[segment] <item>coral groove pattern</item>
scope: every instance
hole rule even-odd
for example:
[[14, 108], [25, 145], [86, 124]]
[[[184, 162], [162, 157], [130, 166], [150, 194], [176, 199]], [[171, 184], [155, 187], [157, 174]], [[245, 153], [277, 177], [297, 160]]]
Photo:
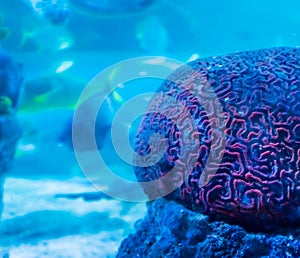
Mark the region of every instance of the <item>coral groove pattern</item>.
[[[136, 167], [135, 171], [139, 181], [147, 181], [155, 179], [167, 174], [174, 166], [181, 165], [187, 174], [183, 184], [168, 197], [183, 203], [187, 208], [213, 216], [220, 216], [241, 223], [265, 225], [267, 223], [290, 223], [297, 222], [300, 203], [300, 82], [300, 49], [283, 47], [236, 53], [229, 55], [195, 60], [188, 64], [201, 76], [202, 84], [196, 83], [197, 78], [192, 79], [179, 71], [170, 76], [181, 76], [180, 82], [176, 83], [166, 80], [157, 92], [173, 97], [188, 109], [197, 130], [191, 137], [199, 140], [200, 146], [196, 153], [187, 153], [191, 156], [196, 156], [195, 166], [190, 167], [189, 156], [182, 158], [183, 149], [190, 148], [183, 144], [181, 135], [192, 131], [191, 126], [187, 125], [184, 132], [180, 132], [173, 121], [168, 119], [168, 115], [151, 112], [144, 116], [140, 126], [136, 141], [135, 150], [141, 155], [145, 155], [151, 152], [149, 141], [150, 134], [159, 133], [168, 140], [168, 147], [162, 159], [153, 166], [145, 167]], [[212, 142], [212, 128], [218, 128], [225, 133], [225, 150], [222, 150], [218, 141]], [[214, 100], [204, 93], [208, 86], [213, 89], [218, 98], [223, 110], [214, 110]], [[220, 164], [206, 164], [209, 156], [223, 155]], [[205, 175], [205, 185], [200, 184], [204, 167], [209, 171], [217, 170], [217, 173]], [[197, 91], [198, 96], [205, 96], [200, 100], [192, 94], [191, 88]], [[149, 105], [158, 107], [164, 104], [156, 100]], [[216, 119], [207, 119], [210, 111]], [[178, 159], [186, 161], [184, 165], [178, 163]], [[219, 117], [223, 118], [224, 124], [219, 124]], [[204, 107], [213, 107], [208, 112]], [[159, 189], [165, 186], [159, 185]], [[149, 194], [149, 188], [145, 192]]]

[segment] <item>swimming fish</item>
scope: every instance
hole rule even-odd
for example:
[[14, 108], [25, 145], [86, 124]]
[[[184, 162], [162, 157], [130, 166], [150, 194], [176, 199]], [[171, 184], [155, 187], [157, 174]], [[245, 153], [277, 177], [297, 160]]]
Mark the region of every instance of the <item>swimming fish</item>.
[[70, 48], [73, 44], [73, 39], [71, 35], [68, 30], [64, 27], [59, 26], [55, 26], [49, 23], [48, 25], [37, 28], [27, 29], [23, 31], [23, 36], [21, 41], [19, 45], [21, 49], [25, 44], [31, 44], [38, 52], [45, 51], [55, 51]]
[[[77, 78], [73, 77], [69, 75], [59, 74], [50, 74], [29, 80], [24, 83], [24, 94], [22, 103], [20, 107], [20, 112], [31, 112], [47, 110], [51, 110], [59, 108], [68, 109], [76, 109], [76, 103], [86, 84], [85, 80], [81, 80]], [[112, 111], [112, 101], [120, 102], [124, 101], [117, 91], [113, 91], [110, 97], [107, 98], [108, 108]], [[101, 85], [102, 88], [101, 91], [104, 95], [111, 91], [112, 86], [108, 81], [105, 85]]]
[[[20, 113], [29, 112], [39, 112], [47, 110], [51, 110], [60, 109], [72, 111], [75, 110], [77, 101], [84, 88], [86, 85], [86, 81], [61, 73], [54, 74], [51, 74], [32, 79], [24, 83], [24, 95], [22, 104], [20, 107]], [[97, 140], [98, 138], [98, 148], [102, 147], [103, 140], [110, 126], [111, 121], [110, 117], [114, 109], [114, 106], [118, 103], [122, 103], [123, 99], [116, 89], [106, 98], [105, 107], [96, 123], [96, 130], [98, 133]], [[80, 125], [72, 124], [73, 120], [73, 116], [71, 115], [63, 124], [62, 129], [57, 138], [59, 144], [68, 146], [72, 148], [72, 125], [82, 127], [82, 130], [90, 130], [90, 128], [84, 128], [84, 125]], [[116, 67], [107, 78], [107, 82], [98, 86], [101, 87], [100, 94], [106, 95], [107, 93], [111, 92], [113, 86], [112, 81], [114, 77], [118, 73], [118, 69]], [[57, 70], [58, 73], [58, 70], [61, 66]]]
[[30, 7], [31, 7], [35, 14], [47, 20], [52, 24], [57, 25], [61, 25], [65, 23], [68, 17], [70, 12], [69, 9], [69, 5], [67, 0], [24, 0], [26, 4]]
[[66, 76], [62, 74], [52, 74], [35, 78], [24, 83], [24, 94], [22, 104], [20, 107], [20, 112], [33, 112], [38, 111], [55, 109], [57, 108], [74, 109], [78, 98], [85, 85], [85, 84], [78, 79], [70, 76]]
[[[63, 145], [73, 149], [72, 132], [72, 128], [75, 127], [79, 127], [82, 133], [83, 137], [84, 137], [85, 132], [92, 130], [91, 128], [86, 128], [88, 127], [84, 124], [78, 123], [73, 122], [73, 115], [69, 117], [69, 118], [64, 125], [64, 126], [57, 140], [59, 145]], [[101, 114], [100, 114], [95, 122], [95, 138], [98, 149], [100, 149], [103, 147], [104, 141], [108, 133], [111, 126], [111, 122], [109, 118], [108, 117], [110, 113], [107, 109], [106, 112], [101, 112]], [[81, 151], [88, 151], [91, 147], [87, 144], [82, 144], [81, 147]]]

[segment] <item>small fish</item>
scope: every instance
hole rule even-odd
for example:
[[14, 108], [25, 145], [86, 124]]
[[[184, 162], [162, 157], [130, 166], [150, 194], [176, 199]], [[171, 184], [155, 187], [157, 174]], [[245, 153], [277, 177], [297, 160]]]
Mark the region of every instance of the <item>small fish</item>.
[[[107, 135], [111, 127], [111, 124], [115, 109], [120, 103], [123, 103], [123, 98], [119, 95], [117, 91], [113, 91], [106, 99], [100, 109], [97, 118], [95, 122], [95, 138], [98, 149], [102, 149]], [[61, 145], [65, 145], [73, 149], [72, 134], [72, 128], [76, 127], [79, 128], [82, 135], [82, 138], [94, 128], [87, 127], [86, 124], [82, 123], [79, 121], [73, 121], [73, 114], [67, 122], [66, 122], [58, 139], [58, 143]], [[87, 119], [89, 119], [89, 109], [94, 109], [93, 100], [97, 101], [98, 97], [92, 98], [87, 102], [86, 109], [87, 115]], [[90, 147], [87, 143], [85, 146], [84, 142], [80, 147], [81, 151], [86, 151], [90, 150]], [[109, 90], [108, 86], [104, 89], [103, 94], [107, 93], [105, 89]]]
[[23, 35], [19, 45], [20, 49], [26, 44], [31, 44], [35, 47], [38, 52], [47, 51], [55, 51], [70, 48], [73, 44], [73, 39], [71, 35], [68, 30], [64, 27], [60, 27], [49, 24], [40, 28], [36, 28], [28, 30], [28, 29], [23, 31]]
[[[58, 145], [64, 145], [72, 149], [73, 149], [72, 132], [72, 127], [79, 127], [81, 132], [82, 132], [83, 138], [85, 133], [91, 130], [91, 128], [87, 128], [86, 124], [73, 123], [73, 116], [71, 116], [68, 120], [63, 126], [61, 133], [58, 137]], [[95, 138], [98, 149], [102, 149], [104, 142], [104, 140], [108, 133], [110, 128], [110, 122], [108, 118], [107, 118], [105, 113], [104, 116], [102, 111], [102, 115], [96, 120], [95, 127]], [[82, 152], [83, 151], [86, 151], [90, 149], [90, 145], [82, 144], [80, 148]]]
[[55, 74], [53, 75], [48, 75], [35, 78], [24, 83], [24, 95], [22, 103], [20, 107], [20, 112], [31, 112], [47, 110], [55, 109], [57, 108], [74, 109], [78, 98], [85, 85], [85, 83], [73, 77], [62, 75], [64, 74]]
[[70, 12], [69, 9], [68, 1], [66, 0], [24, 0], [27, 5], [29, 5], [32, 9], [38, 16], [43, 18], [47, 20], [52, 24], [57, 25], [61, 25], [65, 23], [68, 17]]

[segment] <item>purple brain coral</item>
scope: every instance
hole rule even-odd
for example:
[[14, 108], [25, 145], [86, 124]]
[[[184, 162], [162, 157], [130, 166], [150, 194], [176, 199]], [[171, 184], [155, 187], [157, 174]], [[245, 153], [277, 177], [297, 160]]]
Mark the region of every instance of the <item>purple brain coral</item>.
[[[199, 146], [196, 152], [186, 154], [197, 158], [191, 167], [186, 163], [186, 176], [181, 186], [167, 197], [182, 203], [193, 210], [213, 216], [220, 216], [237, 222], [249, 225], [283, 222], [292, 223], [297, 221], [300, 204], [300, 95], [300, 48], [273, 48], [260, 50], [236, 53], [224, 56], [196, 60], [188, 64], [200, 75], [205, 83], [193, 88], [201, 97], [206, 84], [213, 89], [223, 109], [221, 113], [223, 120], [223, 124], [217, 124], [209, 118], [204, 106], [213, 106], [214, 98], [202, 98], [200, 102], [189, 89], [191, 88], [189, 77], [179, 70], [173, 75], [182, 77], [177, 84], [166, 80], [158, 91], [171, 97], [185, 106], [194, 123], [197, 133], [188, 123], [184, 129], [185, 134], [190, 134], [189, 138], [198, 140]], [[135, 151], [141, 155], [145, 155], [151, 152], [149, 138], [151, 134], [158, 133], [167, 139], [168, 146], [162, 158], [155, 165], [134, 168], [139, 181], [149, 181], [165, 175], [176, 166], [185, 147], [180, 136], [182, 134], [175, 122], [164, 114], [157, 112], [149, 112], [143, 117], [136, 140]], [[213, 126], [218, 128], [225, 133], [225, 149], [221, 151], [221, 144], [217, 141], [213, 142], [211, 130]], [[222, 154], [219, 164], [206, 164], [210, 153], [214, 157]], [[204, 168], [208, 171], [217, 170], [212, 174], [208, 173], [205, 184], [201, 185], [201, 178]], [[157, 110], [165, 104], [153, 99], [149, 104]], [[167, 186], [162, 184], [157, 186], [156, 192]], [[149, 190], [145, 189], [146, 194], [151, 194]], [[189, 157], [182, 159], [188, 161]]]

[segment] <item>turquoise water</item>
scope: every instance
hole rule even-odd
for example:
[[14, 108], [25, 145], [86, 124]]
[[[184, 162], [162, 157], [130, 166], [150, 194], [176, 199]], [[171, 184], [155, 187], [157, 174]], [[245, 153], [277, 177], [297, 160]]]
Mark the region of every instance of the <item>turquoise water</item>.
[[[113, 67], [98, 89], [101, 94], [110, 94], [99, 112], [96, 127], [96, 140], [105, 164], [112, 172], [129, 180], [135, 180], [131, 165], [121, 160], [118, 154], [114, 150], [110, 135], [111, 124], [120, 107], [138, 94], [156, 91], [163, 79], [137, 79], [132, 76], [130, 83], [125, 81], [121, 87], [117, 78], [130, 73], [130, 66], [121, 69], [117, 62], [144, 56], [160, 56], [177, 60], [184, 63], [192, 59], [231, 53], [238, 51], [250, 50], [280, 46], [300, 46], [300, 1], [240, 1], [236, 0], [222, 1], [183, 0], [129, 1], [100, 1], [89, 8], [84, 0], [59, 0], [57, 8], [52, 6], [56, 1], [44, 1], [49, 6], [39, 9], [36, 4], [43, 1], [27, 0], [2, 0], [0, 4], [2, 16], [0, 31], [0, 47], [23, 65], [22, 97], [17, 110], [17, 117], [24, 132], [17, 143], [12, 169], [5, 175], [4, 190], [4, 206], [2, 216], [0, 247], [0, 257], [45, 257], [114, 257], [121, 240], [133, 231], [133, 225], [136, 220], [143, 217], [146, 209], [144, 203], [128, 203], [99, 193], [99, 188], [103, 189], [119, 187], [113, 178], [101, 181], [96, 188], [88, 181], [81, 166], [76, 159], [72, 145], [71, 120], [79, 97], [91, 80], [109, 67]], [[131, 147], [140, 116], [131, 127], [125, 119], [122, 125], [115, 125], [117, 131], [128, 128]], [[130, 110], [143, 112], [149, 99], [143, 98], [144, 102]], [[90, 177], [96, 173], [91, 161], [92, 174], [87, 176], [90, 181], [94, 182]], [[122, 139], [117, 139], [121, 148], [124, 152]], [[141, 62], [134, 60], [131, 65], [138, 66]], [[62, 13], [57, 17], [58, 8], [62, 8]], [[155, 59], [157, 66], [161, 59]]]

